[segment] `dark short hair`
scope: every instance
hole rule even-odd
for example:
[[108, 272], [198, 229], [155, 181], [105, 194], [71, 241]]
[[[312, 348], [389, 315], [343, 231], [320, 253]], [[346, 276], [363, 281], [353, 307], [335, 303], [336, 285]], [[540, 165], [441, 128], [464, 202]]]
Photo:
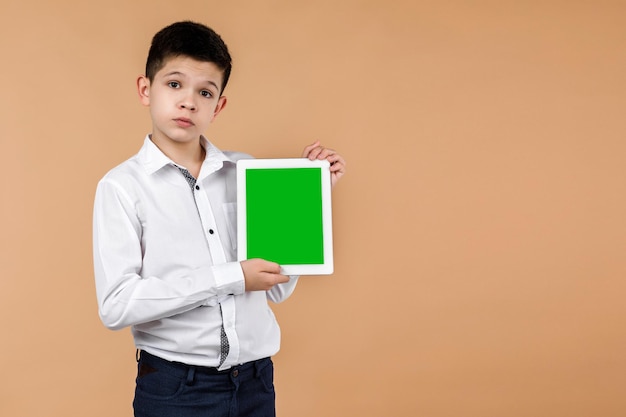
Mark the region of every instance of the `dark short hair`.
[[209, 27], [201, 24], [189, 21], [182, 21], [170, 25], [162, 29], [153, 37], [146, 64], [146, 77], [152, 82], [157, 72], [165, 66], [167, 60], [179, 56], [189, 57], [199, 61], [214, 63], [223, 73], [221, 92], [225, 89], [229, 78], [232, 66], [231, 58], [227, 46], [219, 35]]

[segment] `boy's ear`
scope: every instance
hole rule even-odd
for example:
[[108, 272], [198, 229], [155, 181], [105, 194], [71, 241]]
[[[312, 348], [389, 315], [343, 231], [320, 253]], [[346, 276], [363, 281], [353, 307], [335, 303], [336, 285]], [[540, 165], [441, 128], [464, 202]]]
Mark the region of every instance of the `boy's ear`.
[[220, 96], [218, 100], [218, 103], [215, 109], [213, 117], [215, 118], [219, 113], [223, 110], [227, 103], [227, 97], [225, 96]]
[[137, 88], [140, 101], [144, 106], [149, 106], [150, 102], [149, 98], [150, 88], [150, 81], [145, 75], [140, 75], [137, 80]]

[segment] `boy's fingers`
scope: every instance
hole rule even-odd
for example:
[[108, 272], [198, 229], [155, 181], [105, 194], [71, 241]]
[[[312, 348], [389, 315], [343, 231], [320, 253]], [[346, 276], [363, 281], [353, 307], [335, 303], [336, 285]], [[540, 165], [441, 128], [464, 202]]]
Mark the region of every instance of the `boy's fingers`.
[[267, 261], [267, 265], [265, 267], [265, 271], [274, 274], [279, 274], [281, 270], [281, 268], [279, 264], [272, 262]]
[[331, 163], [330, 170], [332, 172], [344, 172], [345, 170], [345, 163], [341, 160], [337, 160], [339, 161], [333, 162]]
[[264, 276], [265, 286], [264, 290], [268, 290], [270, 289], [275, 285], [288, 282], [291, 279], [287, 276], [282, 274], [277, 273], [265, 272], [265, 278]]
[[264, 259], [256, 258], [249, 261], [256, 263], [256, 267], [258, 272], [264, 272], [274, 274], [279, 274], [281, 269], [280, 265], [274, 262], [265, 260]]
[[320, 145], [320, 140], [316, 141], [312, 144], [305, 147], [302, 154], [302, 157], [309, 157], [310, 152], [314, 149]]
[[311, 160], [316, 160], [314, 159], [322, 160], [327, 159], [336, 154], [335, 150], [322, 146], [318, 140], [316, 142], [306, 147], [304, 151], [302, 156], [307, 158]]
[[275, 275], [276, 279], [276, 284], [289, 282], [288, 281], [290, 280], [289, 276], [284, 275], [280, 274], [277, 274]]
[[303, 157], [305, 157], [312, 161], [315, 160], [327, 160], [331, 164], [330, 168], [332, 184], [334, 186], [337, 181], [342, 177], [345, 172], [345, 160], [334, 150], [321, 145], [320, 141], [317, 141], [306, 147], [303, 152]]
[[334, 152], [332, 154], [328, 156], [327, 160], [332, 163], [338, 162], [345, 163], [344, 159], [338, 154], [339, 153]]
[[317, 159], [322, 160], [329, 158], [331, 155], [335, 154], [335, 151], [331, 149], [325, 148], [321, 148], [321, 149], [318, 155], [317, 154]]
[[311, 160], [320, 159], [320, 156], [323, 151], [324, 148], [320, 146], [314, 148], [308, 153], [307, 157]]
[[329, 160], [329, 162], [333, 162], [332, 158], [337, 154], [335, 150], [321, 146], [316, 147], [310, 150], [307, 156], [309, 160]]

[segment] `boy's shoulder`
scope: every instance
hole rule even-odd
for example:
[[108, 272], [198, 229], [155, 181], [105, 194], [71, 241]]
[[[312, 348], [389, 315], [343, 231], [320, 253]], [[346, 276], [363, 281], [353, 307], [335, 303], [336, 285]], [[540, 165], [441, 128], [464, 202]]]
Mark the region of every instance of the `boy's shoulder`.
[[135, 178], [142, 173], [143, 169], [138, 159], [138, 155], [135, 155], [120, 163], [105, 173], [101, 180], [101, 181], [114, 180], [121, 180], [126, 179]]

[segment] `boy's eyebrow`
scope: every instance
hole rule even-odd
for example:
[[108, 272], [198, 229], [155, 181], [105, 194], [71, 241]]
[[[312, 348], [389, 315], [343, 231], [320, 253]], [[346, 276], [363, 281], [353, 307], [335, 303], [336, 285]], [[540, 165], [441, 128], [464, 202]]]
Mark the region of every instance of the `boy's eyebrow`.
[[[176, 70], [175, 70], [168, 73], [164, 74], [164, 77], [179, 76], [187, 77], [186, 76], [186, 74]], [[206, 84], [207, 83], [211, 85], [219, 91], [219, 86], [214, 81], [210, 80], [206, 80]]]

